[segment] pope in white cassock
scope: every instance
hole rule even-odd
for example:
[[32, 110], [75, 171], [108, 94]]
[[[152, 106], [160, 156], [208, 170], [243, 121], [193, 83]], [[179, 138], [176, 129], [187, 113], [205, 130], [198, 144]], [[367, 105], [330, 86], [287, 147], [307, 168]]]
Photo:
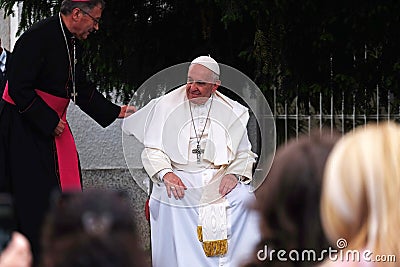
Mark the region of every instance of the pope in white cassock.
[[175, 267], [240, 266], [243, 260], [252, 257], [251, 253], [253, 248], [260, 239], [257, 213], [248, 207], [256, 200], [249, 184], [252, 178], [252, 170], [256, 156], [251, 150], [246, 127], [249, 117], [247, 108], [218, 92], [220, 68], [217, 62], [209, 56], [201, 56], [192, 61], [189, 67], [186, 85], [178, 88], [152, 101], [130, 117], [124, 121], [123, 129], [126, 133], [134, 135], [145, 147], [142, 153], [142, 162], [146, 171], [154, 182], [150, 203], [151, 242], [152, 246], [152, 262], [155, 267], [171, 266]]

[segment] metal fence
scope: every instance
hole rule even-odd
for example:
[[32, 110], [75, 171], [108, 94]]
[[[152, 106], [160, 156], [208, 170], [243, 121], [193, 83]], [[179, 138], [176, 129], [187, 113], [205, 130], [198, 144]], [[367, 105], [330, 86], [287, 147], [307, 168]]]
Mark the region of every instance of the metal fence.
[[[352, 130], [361, 125], [365, 125], [369, 123], [377, 123], [390, 120], [400, 122], [400, 101], [396, 98], [394, 89], [383, 88], [378, 82], [373, 88], [368, 88], [349, 90], [346, 91], [339, 88], [330, 88], [330, 92], [319, 92], [318, 95], [309, 95], [308, 99], [314, 99], [305, 104], [299, 102], [299, 95], [292, 98], [282, 97], [277, 97], [283, 94], [284, 89], [280, 88], [274, 88], [273, 93], [273, 103], [271, 108], [273, 112], [276, 124], [277, 136], [277, 144], [287, 143], [290, 138], [298, 138], [299, 135], [310, 133], [312, 129], [318, 128], [321, 130], [327, 128], [332, 131], [338, 131], [343, 134]], [[330, 62], [331, 69], [330, 78], [333, 79], [334, 71], [333, 59], [331, 57]]]

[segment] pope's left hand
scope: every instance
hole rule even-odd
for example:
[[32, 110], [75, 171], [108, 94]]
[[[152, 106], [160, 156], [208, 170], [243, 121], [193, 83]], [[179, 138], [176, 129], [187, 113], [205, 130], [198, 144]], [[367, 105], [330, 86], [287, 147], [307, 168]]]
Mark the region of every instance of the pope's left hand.
[[237, 186], [238, 182], [238, 180], [235, 175], [231, 174], [226, 174], [222, 179], [219, 188], [219, 193], [223, 196], [224, 196], [230, 192]]
[[137, 111], [137, 110], [135, 106], [131, 106], [123, 105], [122, 107], [121, 105], [121, 110], [119, 114], [118, 118], [124, 118], [128, 117]]

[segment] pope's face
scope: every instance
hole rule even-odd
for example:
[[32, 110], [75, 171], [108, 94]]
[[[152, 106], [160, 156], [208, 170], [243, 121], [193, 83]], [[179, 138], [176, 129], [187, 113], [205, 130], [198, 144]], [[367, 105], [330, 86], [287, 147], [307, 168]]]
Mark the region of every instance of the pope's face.
[[197, 104], [201, 104], [206, 102], [217, 89], [220, 83], [220, 82], [213, 79], [212, 71], [205, 67], [201, 65], [197, 64], [191, 64], [189, 68], [188, 73], [186, 89], [186, 93], [189, 100]]
[[102, 11], [101, 5], [99, 4], [89, 11], [80, 10], [79, 15], [79, 23], [75, 33], [75, 36], [79, 39], [87, 39], [88, 36], [91, 32], [99, 30], [99, 20], [101, 19]]

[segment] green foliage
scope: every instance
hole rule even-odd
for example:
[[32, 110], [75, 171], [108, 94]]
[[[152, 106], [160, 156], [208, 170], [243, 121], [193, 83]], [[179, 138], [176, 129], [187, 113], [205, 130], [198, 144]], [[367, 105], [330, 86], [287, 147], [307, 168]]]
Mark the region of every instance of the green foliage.
[[[115, 89], [124, 100], [128, 100], [132, 94], [144, 81], [163, 68], [188, 61], [201, 54], [210, 54], [220, 62], [237, 68], [254, 80], [263, 91], [267, 98], [272, 100], [273, 89], [277, 89], [277, 103], [292, 103], [296, 97], [299, 104], [307, 110], [310, 105], [316, 107], [320, 104], [320, 95], [324, 96], [324, 109], [330, 110], [330, 94], [335, 91], [335, 109], [351, 107], [354, 101], [361, 101], [357, 108], [364, 110], [372, 108], [373, 93], [378, 86], [381, 96], [390, 96], [390, 101], [398, 104], [400, 77], [400, 59], [398, 31], [400, 24], [400, 2], [391, 0], [350, 1], [292, 0], [200, 0], [193, 1], [180, 0], [125, 0], [107, 2], [99, 32], [89, 38], [86, 43], [89, 52], [86, 58], [89, 69], [88, 75], [99, 84], [101, 90], [110, 93]], [[61, 1], [24, 0], [20, 29], [25, 29], [38, 20], [57, 12]], [[5, 9], [8, 16], [15, 1], [0, 0], [0, 7]]]
[[15, 3], [23, 4], [23, 11], [21, 15], [21, 21], [19, 25], [19, 29], [17, 34], [19, 34], [26, 29], [35, 22], [46, 17], [51, 16], [54, 12], [59, 10], [59, 4], [57, 0], [45, 0], [47, 1], [40, 0], [18, 1], [14, 1], [0, 0], [0, 8], [4, 8], [5, 12], [5, 16], [13, 15], [13, 7]]
[[[400, 59], [398, 32], [400, 21], [400, 3], [396, 1], [329, 1], [309, 0], [303, 1], [285, 0], [267, 1], [215, 0], [221, 5], [225, 5], [222, 17], [227, 25], [248, 16], [252, 17], [256, 30], [251, 54], [256, 64], [254, 76], [257, 83], [266, 84], [265, 88], [279, 88], [281, 97], [280, 102], [285, 101], [291, 103], [296, 96], [301, 105], [306, 106], [310, 103], [314, 106], [318, 106], [320, 93], [330, 101], [330, 93], [335, 92], [335, 109], [352, 108], [354, 101], [361, 101], [357, 109], [367, 110], [376, 109], [373, 99], [376, 98], [375, 91], [379, 89], [382, 102], [389, 101], [387, 95], [391, 96], [390, 100], [394, 104], [398, 103], [399, 91], [398, 85], [400, 77], [397, 71]], [[324, 107], [330, 109], [330, 103], [324, 103]]]

